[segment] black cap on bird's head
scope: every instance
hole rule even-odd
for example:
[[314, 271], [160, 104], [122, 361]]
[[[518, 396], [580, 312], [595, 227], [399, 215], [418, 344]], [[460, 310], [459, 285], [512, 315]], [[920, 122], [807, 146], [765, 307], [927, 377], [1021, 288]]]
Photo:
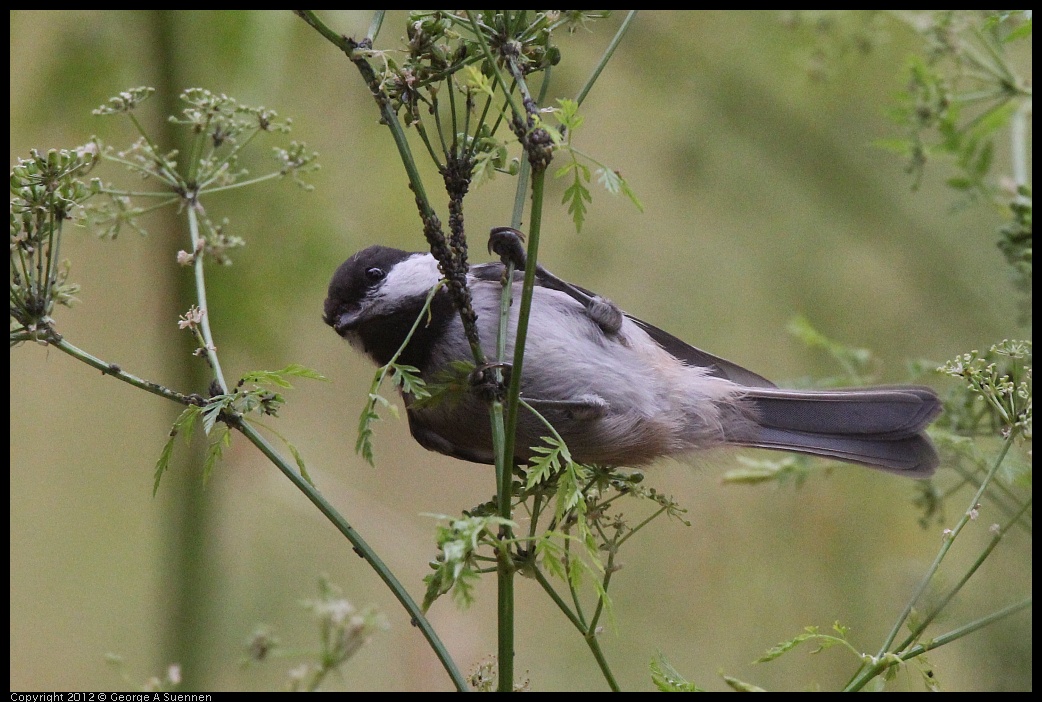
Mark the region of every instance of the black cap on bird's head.
[[[393, 248], [375, 245], [358, 252], [342, 264], [333, 275], [324, 304], [323, 319], [337, 334], [368, 355], [379, 365], [387, 364], [404, 344], [422, 311], [428, 294], [441, 278], [437, 262], [430, 253], [408, 252]], [[428, 358], [438, 337], [454, 317], [451, 300], [443, 291], [431, 303], [428, 321], [413, 331], [408, 348], [402, 350], [398, 360], [414, 367]]]
[[355, 327], [361, 321], [362, 303], [382, 282], [388, 273], [395, 265], [414, 254], [393, 248], [379, 245], [374, 245], [356, 253], [339, 266], [332, 278], [324, 304], [323, 321], [334, 329], [341, 336]]

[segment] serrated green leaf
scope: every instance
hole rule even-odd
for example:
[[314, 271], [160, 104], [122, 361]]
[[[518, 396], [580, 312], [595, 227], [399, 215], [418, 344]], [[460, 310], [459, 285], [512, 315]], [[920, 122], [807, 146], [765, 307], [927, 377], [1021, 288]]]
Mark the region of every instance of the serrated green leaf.
[[222, 425], [220, 434], [208, 444], [203, 467], [203, 484], [207, 485], [216, 464], [221, 458], [225, 447], [230, 446], [231, 437], [229, 428], [225, 425]]
[[462, 77], [464, 87], [480, 94], [484, 94], [490, 98], [494, 97], [494, 86], [490, 77], [483, 74], [479, 66], [473, 65], [465, 67]]
[[704, 692], [705, 690], [686, 680], [660, 652], [656, 657], [652, 659], [649, 666], [653, 683], [660, 692]]
[[425, 398], [430, 394], [427, 392], [425, 381], [419, 376], [420, 370], [412, 366], [395, 364], [397, 365], [392, 366], [393, 370], [392, 377], [392, 384], [400, 388], [406, 393], [419, 398]]
[[586, 570], [584, 561], [579, 558], [570, 558], [566, 564], [566, 577], [570, 588], [577, 590], [581, 588], [583, 572]]
[[157, 461], [154, 472], [154, 477], [153, 498], [156, 496], [163, 473], [168, 469], [170, 460], [172, 456], [173, 446], [177, 435], [171, 435], [165, 444]]
[[369, 409], [370, 405], [367, 405], [360, 418], [358, 434], [355, 449], [356, 454], [361, 454], [364, 460], [375, 468], [373, 457], [372, 436], [373, 432], [370, 426], [370, 423], [379, 419], [378, 415]]
[[565, 98], [557, 99], [559, 107], [556, 111], [555, 115], [560, 123], [570, 131], [568, 132], [574, 132], [581, 127], [585, 119], [584, 117], [578, 114], [579, 104], [574, 100]]
[[576, 174], [572, 183], [564, 192], [562, 203], [568, 203], [568, 212], [573, 215], [573, 222], [575, 223], [577, 231], [581, 231], [581, 227], [584, 222], [587, 209], [586, 202], [592, 202], [592, 196], [589, 191], [583, 184], [579, 176], [580, 169], [576, 169]]
[[202, 413], [203, 408], [196, 405], [193, 405], [186, 408], [175, 421], [174, 428], [177, 432], [183, 436], [186, 444], [190, 444], [193, 436], [197, 420]]
[[536, 544], [536, 554], [543, 566], [551, 576], [557, 577], [563, 580], [567, 580], [567, 571], [563, 556], [563, 551], [558, 544], [553, 541], [552, 537], [552, 533], [548, 532], [539, 539]]
[[424, 397], [414, 398], [411, 406], [418, 409], [428, 407], [432, 407], [444, 402], [451, 407], [459, 403], [471, 390], [470, 375], [475, 367], [472, 361], [452, 361], [448, 367], [437, 372], [425, 388], [428, 394]]
[[220, 396], [215, 398], [211, 398], [210, 402], [203, 408], [202, 412], [204, 433], [209, 436], [221, 413], [227, 406], [229, 398], [226, 396]]
[[287, 381], [276, 371], [255, 371], [242, 376], [243, 383], [264, 384], [273, 385], [284, 388], [292, 388], [291, 384]]
[[617, 194], [621, 191], [622, 185], [622, 179], [617, 173], [606, 168], [598, 168], [596, 172], [598, 181], [610, 194]]
[[567, 162], [562, 166], [557, 169], [554, 173], [554, 178], [558, 179], [566, 175], [573, 170], [578, 168], [579, 165], [577, 161], [574, 160]]
[[242, 383], [270, 384], [286, 388], [293, 387], [284, 377], [299, 377], [327, 381], [326, 377], [314, 370], [299, 364], [289, 364], [285, 368], [274, 371], [259, 370], [247, 373], [242, 376]]
[[764, 656], [753, 662], [755, 663], [761, 663], [773, 661], [802, 643], [817, 636], [816, 628], [810, 627], [808, 631], [797, 636], [790, 640], [779, 643], [767, 651]]
[[185, 408], [173, 423], [169, 438], [162, 450], [154, 471], [154, 477], [153, 498], [156, 494], [163, 474], [168, 470], [175, 440], [178, 434], [182, 435], [187, 443], [190, 444], [196, 423], [196, 421], [204, 409], [194, 404]]
[[643, 212], [644, 210], [642, 202], [637, 197], [635, 192], [631, 189], [626, 180], [620, 177], [622, 191], [636, 208], [637, 208], [639, 212]]

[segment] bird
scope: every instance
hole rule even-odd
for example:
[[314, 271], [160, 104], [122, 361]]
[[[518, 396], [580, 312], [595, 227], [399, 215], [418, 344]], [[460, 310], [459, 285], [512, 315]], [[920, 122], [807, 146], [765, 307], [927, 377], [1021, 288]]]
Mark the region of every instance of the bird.
[[[514, 460], [520, 467], [538, 456], [549, 422], [578, 463], [617, 467], [641, 467], [665, 456], [682, 460], [697, 452], [724, 446], [749, 447], [815, 455], [921, 480], [932, 476], [940, 459], [925, 429], [943, 410], [935, 390], [914, 384], [836, 389], [783, 389], [758, 374], [697, 348], [622, 310], [606, 298], [556, 277], [537, 265], [520, 386], [523, 408], [518, 412]], [[451, 295], [443, 285], [433, 297], [423, 319], [418, 320], [430, 291], [443, 277], [434, 255], [373, 244], [349, 257], [333, 274], [324, 303], [323, 321], [380, 367], [391, 361], [415, 367], [428, 384], [460, 362], [474, 359]], [[476, 389], [437, 402], [421, 402], [403, 392], [411, 435], [425, 449], [475, 463], [495, 464], [487, 398]], [[481, 347], [494, 350], [506, 264], [496, 261], [471, 265], [466, 275]], [[510, 307], [505, 359], [512, 358], [523, 270], [515, 270], [512, 281], [515, 303]], [[514, 253], [506, 258], [523, 269], [524, 253], [509, 230], [498, 235]], [[509, 363], [492, 364], [510, 373]]]

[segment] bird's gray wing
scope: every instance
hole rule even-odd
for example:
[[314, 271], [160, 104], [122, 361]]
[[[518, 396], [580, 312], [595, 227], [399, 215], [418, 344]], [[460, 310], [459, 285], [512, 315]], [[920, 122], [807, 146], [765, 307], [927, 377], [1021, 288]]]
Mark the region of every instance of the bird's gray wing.
[[776, 387], [771, 381], [736, 364], [694, 347], [672, 335], [640, 319], [627, 315], [627, 317], [641, 328], [667, 352], [690, 365], [709, 369], [711, 375], [723, 378], [744, 386], [770, 388]]
[[[770, 388], [777, 387], [771, 381], [734, 363], [694, 347], [667, 332], [624, 312], [626, 317], [643, 329], [663, 349], [678, 359], [690, 365], [708, 369], [711, 375], [723, 378], [744, 386]], [[537, 270], [536, 284], [542, 287], [566, 293], [589, 310], [596, 309], [597, 303], [604, 300], [588, 289], [566, 282], [539, 266]], [[470, 269], [472, 274], [483, 280], [500, 280], [503, 274], [504, 266], [500, 263], [493, 262], [474, 266]], [[521, 271], [515, 271], [515, 280], [521, 275]]]

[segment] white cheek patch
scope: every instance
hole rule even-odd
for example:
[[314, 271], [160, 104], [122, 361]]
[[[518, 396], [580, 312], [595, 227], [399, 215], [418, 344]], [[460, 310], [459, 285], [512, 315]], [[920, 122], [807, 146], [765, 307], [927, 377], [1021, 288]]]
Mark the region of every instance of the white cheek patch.
[[369, 310], [374, 314], [383, 314], [392, 312], [403, 303], [409, 304], [418, 298], [422, 299], [428, 294], [432, 287], [438, 283], [441, 277], [437, 262], [429, 252], [425, 254], [416, 254], [398, 263], [391, 268], [382, 284], [374, 291], [369, 303]]

